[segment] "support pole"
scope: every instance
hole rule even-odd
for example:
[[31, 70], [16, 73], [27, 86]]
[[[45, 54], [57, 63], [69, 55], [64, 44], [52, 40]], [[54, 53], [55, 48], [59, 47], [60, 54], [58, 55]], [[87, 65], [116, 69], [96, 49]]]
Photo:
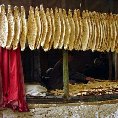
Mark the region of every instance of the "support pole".
[[[112, 56], [112, 52], [110, 50], [109, 55], [109, 80], [112, 80], [112, 65], [113, 61]], [[111, 13], [113, 10], [113, 0], [108, 0], [109, 9], [109, 13]]]
[[115, 61], [115, 65], [114, 63], [115, 69], [115, 80], [118, 80], [118, 54], [116, 52], [114, 56], [115, 56], [115, 60], [114, 58]]
[[[68, 51], [63, 49], [63, 88], [64, 94], [63, 96], [67, 101], [69, 97], [69, 76], [68, 63]], [[66, 0], [61, 0], [61, 6], [62, 8], [66, 8]]]
[[112, 80], [112, 53], [110, 51], [108, 55], [109, 57], [109, 80]]
[[63, 50], [63, 86], [64, 94], [64, 98], [68, 99], [69, 97], [69, 76], [68, 63], [68, 51], [67, 50]]

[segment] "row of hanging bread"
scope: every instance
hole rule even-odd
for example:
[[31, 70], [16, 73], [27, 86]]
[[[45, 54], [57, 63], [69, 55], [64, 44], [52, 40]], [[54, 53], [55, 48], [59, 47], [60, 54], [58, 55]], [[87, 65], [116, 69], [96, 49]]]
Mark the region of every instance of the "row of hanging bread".
[[91, 49], [93, 52], [94, 50], [101, 51], [114, 51], [118, 52], [118, 15], [116, 14], [99, 13], [94, 11], [94, 12], [87, 11], [87, 10], [82, 12], [82, 15], [80, 15], [80, 10], [76, 8], [73, 12], [69, 9], [66, 13], [65, 9], [58, 8], [52, 9], [47, 8], [45, 11], [42, 4], [39, 9], [37, 6], [34, 10], [34, 8], [30, 6], [28, 17], [28, 19], [26, 19], [25, 9], [22, 5], [20, 10], [16, 5], [12, 11], [11, 5], [8, 5], [8, 9], [6, 13], [5, 8], [5, 6], [1, 4], [0, 9], [0, 46], [4, 48], [16, 50], [20, 44], [22, 52], [25, 48], [27, 43], [31, 50], [38, 49], [40, 48], [40, 46], [46, 51], [50, 50], [51, 48], [58, 49], [75, 50], [83, 50], [83, 51]]

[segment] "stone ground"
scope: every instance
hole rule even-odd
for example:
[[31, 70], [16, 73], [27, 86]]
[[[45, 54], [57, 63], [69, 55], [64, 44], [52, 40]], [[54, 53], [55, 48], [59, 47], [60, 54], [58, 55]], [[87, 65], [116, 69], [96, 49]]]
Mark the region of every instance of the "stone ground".
[[91, 103], [83, 103], [65, 104], [29, 104], [30, 112], [24, 113], [14, 112], [10, 109], [5, 109], [0, 111], [0, 118], [118, 118], [118, 100], [114, 101], [101, 102]]

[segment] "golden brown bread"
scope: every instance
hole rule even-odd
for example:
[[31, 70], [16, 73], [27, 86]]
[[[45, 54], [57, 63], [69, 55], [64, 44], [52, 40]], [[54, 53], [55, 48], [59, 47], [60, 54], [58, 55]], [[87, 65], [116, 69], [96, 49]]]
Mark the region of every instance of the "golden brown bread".
[[6, 47], [6, 49], [11, 49], [12, 45], [12, 42], [14, 38], [15, 31], [14, 27], [15, 28], [14, 26], [15, 22], [14, 21], [14, 17], [12, 12], [11, 5], [8, 5], [8, 11], [7, 15], [8, 23], [8, 37]]
[[8, 22], [5, 10], [5, 5], [1, 5], [1, 9], [0, 18], [0, 46], [4, 48], [5, 48], [6, 44], [7, 44], [8, 32]]

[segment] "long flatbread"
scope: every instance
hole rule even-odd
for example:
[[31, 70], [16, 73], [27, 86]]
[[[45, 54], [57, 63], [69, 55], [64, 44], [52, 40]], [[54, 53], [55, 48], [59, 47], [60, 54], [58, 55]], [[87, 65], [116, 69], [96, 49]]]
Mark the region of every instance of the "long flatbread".
[[59, 12], [61, 23], [61, 33], [59, 45], [59, 49], [63, 49], [62, 48], [64, 44], [64, 40], [65, 32], [65, 22], [64, 17], [62, 11], [61, 7], [60, 9], [59, 7]]
[[28, 26], [27, 24], [28, 29], [27, 36], [28, 44], [30, 49], [33, 50], [35, 49], [35, 45], [37, 34], [37, 27], [36, 20], [34, 16], [34, 8], [30, 6], [29, 14], [28, 19]]
[[69, 8], [68, 15], [68, 19], [70, 24], [71, 30], [69, 41], [68, 49], [71, 50], [72, 50], [74, 46], [75, 36], [75, 24], [73, 19], [71, 10]]
[[1, 7], [0, 20], [0, 46], [4, 48], [5, 48], [6, 44], [7, 44], [8, 32], [8, 22], [5, 10], [5, 5], [2, 5]]
[[54, 49], [57, 49], [59, 45], [60, 38], [61, 34], [61, 22], [58, 10], [59, 9], [55, 8], [55, 31], [54, 42], [54, 46], [53, 44]]
[[46, 16], [44, 9], [42, 5], [40, 5], [40, 14], [42, 25], [42, 32], [41, 36], [42, 34], [41, 41], [41, 46], [43, 47], [45, 43], [46, 39], [46, 37], [48, 30], [48, 24]]
[[35, 9], [35, 16], [37, 28], [37, 33], [35, 45], [35, 48], [39, 49], [41, 40], [41, 21], [39, 9], [37, 6]]
[[25, 49], [26, 42], [27, 32], [27, 21], [24, 7], [22, 5], [21, 7], [21, 18], [22, 30], [20, 40], [21, 51], [24, 51]]
[[54, 41], [55, 31], [55, 20], [53, 10], [51, 7], [50, 14], [52, 27], [52, 34], [51, 39], [49, 45], [49, 49], [51, 49], [53, 45]]
[[79, 36], [77, 40], [77, 44], [75, 45], [77, 45], [75, 49], [78, 50], [82, 50], [82, 40], [83, 32], [83, 28], [82, 17], [80, 15], [80, 10], [77, 10], [78, 19], [79, 25], [79, 30], [80, 28], [79, 32]]
[[87, 48], [88, 41], [89, 37], [89, 26], [87, 20], [86, 13], [87, 12], [83, 11], [82, 16], [83, 20], [82, 18], [83, 28], [82, 42], [82, 49], [84, 52]]
[[46, 11], [46, 16], [48, 23], [48, 31], [46, 37], [46, 39], [43, 49], [44, 47], [44, 51], [48, 51], [49, 49], [49, 43], [51, 39], [52, 33], [52, 29], [51, 18], [49, 10], [49, 8], [47, 8]]
[[15, 30], [14, 39], [12, 44], [13, 46], [13, 50], [16, 50], [18, 48], [18, 44], [20, 39], [21, 27], [21, 22], [19, 10], [17, 6], [15, 6], [14, 9], [14, 18], [15, 26]]
[[67, 49], [68, 47], [70, 35], [71, 29], [69, 21], [66, 13], [65, 9], [63, 9], [63, 14], [65, 22], [65, 30], [64, 43], [64, 49]]
[[7, 15], [8, 23], [8, 37], [6, 47], [6, 49], [11, 49], [12, 45], [12, 42], [14, 38], [15, 31], [14, 27], [15, 29], [14, 24], [15, 24], [14, 21], [14, 17], [12, 12], [11, 5], [8, 5], [8, 11]]
[[76, 49], [77, 45], [77, 42], [79, 35], [80, 30], [78, 18], [77, 10], [75, 8], [73, 18], [75, 25], [75, 36], [74, 47], [72, 48]]

